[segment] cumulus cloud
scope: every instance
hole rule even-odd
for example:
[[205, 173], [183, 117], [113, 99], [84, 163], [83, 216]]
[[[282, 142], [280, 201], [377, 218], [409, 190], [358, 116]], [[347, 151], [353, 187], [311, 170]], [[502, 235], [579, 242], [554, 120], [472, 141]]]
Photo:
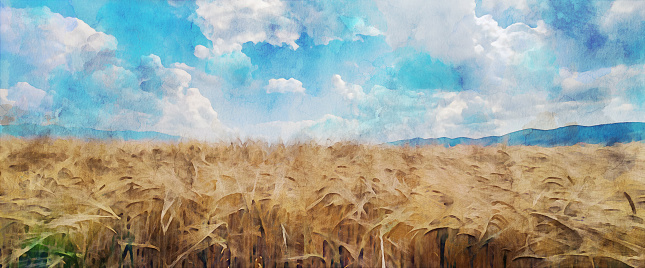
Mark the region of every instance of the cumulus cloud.
[[228, 129], [222, 125], [217, 116], [217, 114], [212, 107], [211, 102], [201, 94], [197, 88], [188, 88], [184, 94], [164, 98], [163, 103], [163, 114], [158, 123], [152, 128], [160, 132], [205, 140], [218, 140], [227, 139], [231, 137]]
[[[618, 121], [617, 119], [636, 121], [641, 120], [636, 116], [644, 114], [641, 103], [644, 98], [642, 92], [643, 77], [641, 73], [643, 66], [617, 66], [607, 70], [598, 70], [579, 73], [562, 71], [558, 84], [559, 92], [539, 91], [497, 91], [489, 92], [485, 91], [437, 92], [430, 94], [408, 90], [394, 90], [375, 85], [363, 98], [355, 100], [360, 108], [358, 115], [349, 115], [343, 120], [356, 120], [356, 128], [351, 129], [355, 140], [368, 141], [391, 141], [416, 137], [460, 137], [464, 136], [476, 138], [493, 135], [500, 135], [526, 128], [536, 128], [549, 129], [570, 124], [592, 125]], [[339, 124], [323, 124], [317, 123], [308, 127], [320, 129], [330, 128], [343, 133], [344, 128], [336, 128]]]
[[295, 42], [299, 36], [299, 27], [285, 15], [285, 4], [278, 0], [225, 0], [223, 1], [198, 1], [196, 13], [202, 18], [200, 25], [205, 35], [212, 41], [214, 54], [223, 54], [241, 50], [241, 45], [247, 42], [260, 42], [265, 41], [274, 45], [288, 44], [295, 50], [298, 46]]
[[9, 90], [7, 89], [0, 89], [0, 105], [12, 105], [16, 102], [15, 101], [9, 100], [8, 97]]
[[19, 82], [14, 86], [6, 90], [7, 94], [5, 97], [12, 105], [25, 111], [29, 110], [33, 110], [42, 109], [41, 104], [47, 95], [46, 92], [40, 89], [36, 88], [25, 82]]
[[612, 2], [608, 11], [601, 15], [598, 20], [600, 35], [602, 37], [606, 36], [606, 39], [600, 39], [600, 41], [606, 41], [598, 43], [599, 51], [597, 58], [615, 64], [626, 63], [630, 64], [641, 63], [644, 56], [643, 48], [645, 41], [642, 36], [645, 34], [645, 24], [642, 23], [645, 18], [645, 1], [632, 1], [620, 0]]
[[[318, 120], [310, 121], [302, 121], [298, 131], [290, 131], [292, 137], [308, 137], [313, 139], [352, 140], [375, 143], [420, 137], [463, 136], [480, 136], [489, 135], [495, 131], [498, 125], [491, 110], [492, 104], [483, 99], [481, 95], [471, 92], [442, 92], [431, 94], [409, 90], [394, 90], [379, 86], [375, 86], [361, 98], [353, 100], [358, 108], [358, 114], [348, 114], [343, 117], [332, 115], [328, 115]], [[272, 125], [276, 128], [284, 126], [293, 126], [286, 123]]]
[[342, 95], [344, 99], [350, 100], [359, 99], [365, 96], [365, 94], [361, 86], [354, 84], [348, 83], [342, 80], [341, 75], [336, 74], [332, 77], [332, 81], [335, 91]]
[[184, 89], [188, 87], [192, 78], [190, 74], [184, 70], [179, 68], [165, 68], [162, 64], [160, 59], [157, 55], [151, 54], [152, 55], [145, 56], [141, 58], [141, 63], [137, 69], [142, 79], [142, 89], [148, 92], [154, 93], [160, 96], [176, 96], [182, 94]]
[[282, 93], [292, 92], [295, 93], [300, 93], [305, 94], [305, 89], [300, 81], [293, 78], [288, 79], [280, 78], [278, 79], [270, 79], [266, 88], [266, 93], [275, 93], [273, 92]]
[[460, 137], [464, 136], [473, 137], [479, 137], [498, 134], [499, 122], [496, 121], [497, 116], [493, 110], [493, 104], [488, 97], [479, 93], [472, 91], [465, 91], [461, 92], [437, 93], [432, 96], [433, 102], [437, 103], [426, 114], [426, 124], [423, 128], [424, 137]]
[[10, 123], [14, 120], [12, 119], [10, 114], [12, 110], [14, 102], [7, 99], [8, 91], [7, 89], [0, 89], [0, 125], [5, 125]]
[[196, 45], [194, 51], [194, 55], [199, 58], [202, 59], [208, 58], [210, 55], [210, 53], [209, 49], [202, 45]]
[[[274, 121], [266, 123], [257, 124], [250, 128], [245, 130], [246, 135], [253, 137], [262, 137], [271, 141], [281, 138], [285, 141], [302, 140], [313, 140], [319, 142], [350, 140], [373, 143], [411, 138], [423, 135], [436, 135], [445, 133], [436, 130], [438, 121], [434, 117], [437, 106], [435, 102], [440, 98], [427, 95], [423, 93], [409, 90], [394, 90], [379, 86], [375, 86], [367, 93], [363, 93], [362, 97], [350, 100], [357, 108], [357, 113], [342, 116], [327, 114], [317, 119], [294, 121]], [[450, 135], [469, 127], [462, 125], [456, 125]], [[467, 107], [462, 107], [457, 113], [457, 117], [461, 118], [461, 112]], [[445, 122], [449, 122], [451, 118], [446, 118]]]
[[242, 52], [234, 52], [222, 55], [214, 55], [208, 59], [205, 70], [207, 73], [221, 77], [226, 81], [234, 88], [247, 87], [252, 80], [252, 72], [256, 70], [257, 66], [253, 65], [250, 58]]
[[240, 50], [243, 43], [250, 42], [267, 42], [276, 46], [288, 45], [293, 49], [300, 47], [295, 42], [300, 36], [301, 32], [305, 32], [314, 38], [316, 44], [328, 44], [329, 41], [337, 39], [354, 39], [358, 35], [376, 36], [383, 33], [374, 24], [384, 25], [374, 2], [366, 0], [348, 2], [342, 1], [296, 1], [292, 2], [275, 0], [250, 0], [238, 1], [234, 0], [216, 1], [199, 0], [196, 13], [200, 17], [195, 19], [205, 35], [212, 41], [214, 53], [218, 55]]
[[66, 69], [72, 71], [84, 70], [86, 64], [94, 59], [102, 51], [114, 51], [117, 47], [117, 41], [113, 36], [98, 32], [82, 21], [76, 18], [64, 17], [57, 13], [52, 13], [47, 7], [39, 8], [17, 9], [3, 6], [0, 10], [0, 36], [1, 41], [0, 48], [2, 53], [9, 53], [17, 55], [30, 64], [37, 67], [38, 75], [46, 75], [54, 68], [61, 65]]
[[195, 138], [213, 140], [231, 138], [230, 130], [221, 124], [214, 109], [209, 99], [203, 96], [197, 88], [188, 88], [193, 77], [186, 71], [179, 68], [167, 68], [162, 65], [159, 57], [153, 54], [148, 56], [142, 57], [142, 62], [138, 69], [141, 75], [142, 83], [153, 81], [148, 91], [161, 96], [161, 100], [162, 114], [156, 123], [149, 128], [153, 130], [165, 133]]
[[[306, 120], [294, 122], [280, 121], [256, 125], [265, 131], [267, 136], [278, 135], [284, 139], [345, 140], [355, 140], [363, 142], [379, 142], [392, 141], [417, 137], [470, 136], [478, 137], [497, 134], [497, 130], [501, 125], [496, 119], [496, 115], [492, 108], [494, 104], [484, 99], [486, 96], [470, 91], [460, 92], [439, 92], [432, 94], [409, 90], [394, 90], [379, 86], [374, 86], [368, 93], [364, 93], [362, 97], [351, 100], [351, 104], [357, 108], [356, 112], [342, 116], [334, 115], [327, 115], [320, 119], [314, 120]], [[247, 133], [262, 134], [258, 130]], [[521, 120], [520, 124], [527, 123]]]
[[289, 12], [291, 17], [301, 25], [301, 32], [306, 32], [308, 36], [312, 37], [315, 44], [322, 44], [326, 45], [332, 40], [353, 40], [360, 39], [359, 35], [372, 36], [382, 35], [382, 29], [386, 27], [385, 23], [374, 1], [370, 0], [340, 1], [336, 0], [328, 1], [329, 0], [322, 1], [316, 0], [314, 1], [295, 1], [287, 2]]
[[571, 124], [593, 125], [625, 121], [641, 121], [644, 114], [643, 104], [645, 100], [643, 86], [645, 82], [645, 75], [642, 65], [619, 65], [609, 68], [603, 68], [582, 72], [576, 72], [564, 68], [560, 69], [556, 79], [550, 81], [557, 90], [553, 91], [547, 90], [536, 91], [504, 92], [487, 93], [483, 96], [490, 104], [492, 121], [497, 124], [497, 134], [503, 134], [523, 128], [540, 128], [545, 129], [565, 126]]
[[638, 115], [643, 115], [645, 110], [643, 103], [645, 103], [645, 66], [641, 65], [618, 65], [613, 67], [583, 72], [572, 72], [563, 68], [560, 73], [562, 90], [557, 97], [557, 101], [552, 101], [547, 105], [554, 111], [561, 125], [571, 122], [588, 125], [614, 122], [619, 121], [641, 121], [642, 119], [635, 120]]
[[634, 22], [640, 22], [645, 16], [645, 2], [641, 1], [622, 0], [612, 1], [610, 9], [602, 16], [600, 23], [601, 27], [606, 31], [616, 30], [617, 27], [643, 27]]
[[46, 92], [31, 85], [25, 82], [20, 82], [15, 85], [7, 89], [0, 89], [0, 117], [3, 124], [15, 121], [22, 123], [31, 123], [35, 114], [43, 115], [51, 113], [51, 105], [52, 99]]
[[475, 48], [478, 44], [476, 31], [479, 30], [476, 23], [474, 9], [476, 4], [472, 1], [464, 0], [447, 2], [435, 1], [428, 2], [420, 0], [388, 1], [377, 1], [380, 10], [387, 20], [387, 31], [385, 31], [388, 42], [394, 47], [401, 47], [407, 45], [421, 46], [428, 50], [431, 54], [445, 60], [460, 62], [466, 59], [474, 57], [476, 52]]
[[[532, 27], [520, 22], [516, 23], [504, 28], [489, 14], [478, 17], [475, 13], [475, 1], [463, 0], [453, 2], [433, 2], [410, 0], [392, 2], [377, 0], [378, 5], [387, 21], [386, 41], [395, 48], [410, 46], [426, 51], [433, 57], [460, 69], [463, 78], [461, 86], [465, 89], [475, 89], [491, 91], [514, 89], [524, 81], [522, 75], [533, 71], [525, 67], [529, 53], [550, 46], [551, 33], [544, 21], [537, 21], [536, 26]], [[508, 6], [508, 3], [488, 3], [490, 4]], [[557, 69], [551, 75], [557, 75]], [[535, 81], [544, 81], [541, 77]], [[530, 63], [540, 63], [538, 60]]]

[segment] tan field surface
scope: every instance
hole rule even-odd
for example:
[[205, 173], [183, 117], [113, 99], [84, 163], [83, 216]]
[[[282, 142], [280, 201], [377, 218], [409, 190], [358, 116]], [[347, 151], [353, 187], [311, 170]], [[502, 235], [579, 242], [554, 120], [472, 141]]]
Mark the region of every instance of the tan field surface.
[[52, 140], [30, 140], [4, 137], [0, 142], [0, 251], [2, 267], [372, 267], [645, 267], [645, 143], [634, 143], [605, 147], [590, 145], [551, 148], [520, 146], [478, 147], [474, 146], [406, 148], [382, 145], [337, 144], [332, 146], [309, 144], [267, 146], [262, 143], [228, 144]]

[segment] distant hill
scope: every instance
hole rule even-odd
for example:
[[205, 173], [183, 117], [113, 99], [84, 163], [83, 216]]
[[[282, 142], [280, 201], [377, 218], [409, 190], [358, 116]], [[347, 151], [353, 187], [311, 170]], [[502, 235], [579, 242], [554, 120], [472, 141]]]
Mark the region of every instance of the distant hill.
[[45, 125], [47, 126], [32, 124], [22, 124], [20, 125], [0, 125], [0, 136], [11, 135], [10, 136], [31, 138], [42, 137], [69, 137], [83, 139], [99, 139], [142, 140], [155, 140], [174, 141], [179, 140], [179, 137], [156, 132], [146, 131], [148, 132], [126, 131], [109, 131], [97, 130], [89, 128], [77, 128], [71, 127], [69, 128], [57, 125]]
[[488, 146], [497, 144], [518, 145], [551, 147], [556, 146], [568, 146], [580, 143], [608, 145], [610, 146], [616, 143], [626, 143], [634, 141], [641, 141], [645, 140], [645, 123], [639, 122], [627, 122], [623, 123], [605, 124], [593, 126], [583, 126], [575, 125], [557, 128], [550, 130], [526, 129], [514, 132], [501, 136], [493, 136], [476, 139], [462, 137], [458, 138], [432, 138], [428, 139], [418, 138], [390, 142], [389, 144], [402, 146], [407, 145], [412, 146], [435, 145], [442, 145], [448, 147], [455, 146], [459, 144]]

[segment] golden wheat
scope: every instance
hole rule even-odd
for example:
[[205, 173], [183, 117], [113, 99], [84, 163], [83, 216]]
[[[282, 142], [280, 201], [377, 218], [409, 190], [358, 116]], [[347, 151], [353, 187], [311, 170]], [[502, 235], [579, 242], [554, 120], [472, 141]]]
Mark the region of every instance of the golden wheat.
[[598, 267], [645, 266], [645, 225], [642, 218], [645, 208], [645, 144], [635, 143], [605, 147], [593, 145], [549, 148], [519, 146], [477, 147], [473, 146], [409, 148], [341, 143], [329, 147], [314, 144], [268, 145], [261, 143], [230, 144], [127, 142], [119, 141], [31, 140], [4, 137], [0, 142], [0, 239], [2, 268], [17, 265], [171, 267], [175, 266], [240, 267], [402, 267], [544, 267], [553, 266]]

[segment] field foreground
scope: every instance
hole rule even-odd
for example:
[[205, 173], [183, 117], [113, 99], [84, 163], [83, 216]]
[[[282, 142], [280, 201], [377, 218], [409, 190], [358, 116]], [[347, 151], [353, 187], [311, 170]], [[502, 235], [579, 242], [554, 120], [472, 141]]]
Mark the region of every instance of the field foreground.
[[88, 142], [68, 140], [29, 140], [4, 138], [0, 140], [0, 251], [2, 267], [35, 265], [160, 267], [167, 266], [196, 267], [346, 267], [552, 267], [645, 267], [645, 143], [619, 144], [609, 147], [591, 145], [549, 148], [518, 146], [479, 147], [475, 146], [405, 148], [401, 147], [337, 144], [329, 147], [311, 144], [267, 146], [263, 144], [223, 145], [194, 143]]

